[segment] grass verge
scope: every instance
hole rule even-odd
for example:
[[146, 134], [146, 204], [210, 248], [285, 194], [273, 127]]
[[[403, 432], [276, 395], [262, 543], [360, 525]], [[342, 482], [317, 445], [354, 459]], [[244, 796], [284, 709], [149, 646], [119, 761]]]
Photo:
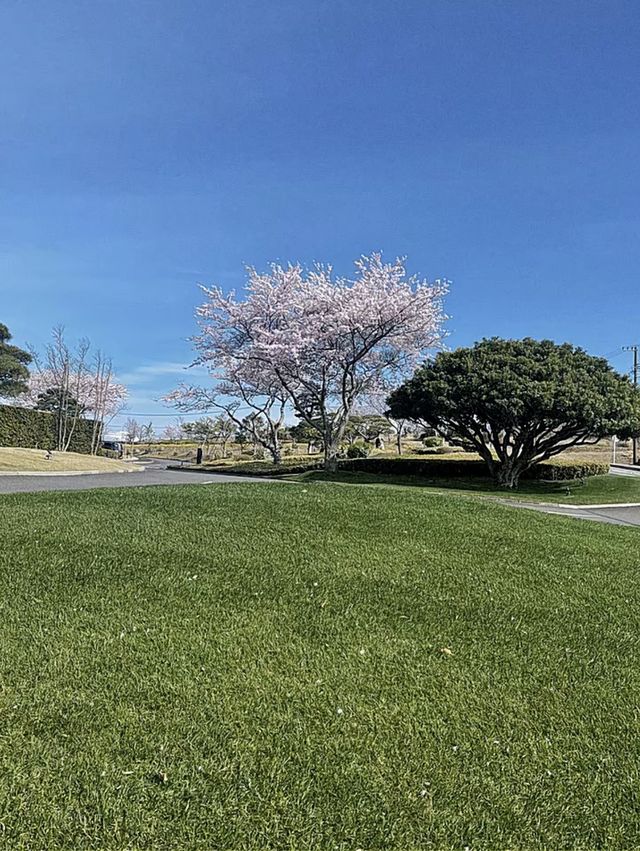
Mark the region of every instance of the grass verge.
[[[206, 464], [196, 467], [178, 468], [204, 473], [222, 473], [241, 476], [285, 476], [298, 481], [326, 481], [347, 484], [411, 487], [503, 498], [525, 501], [576, 504], [595, 504], [640, 502], [640, 477], [613, 475], [594, 475], [578, 480], [541, 481], [530, 479], [521, 479], [518, 490], [510, 491], [497, 487], [489, 477], [478, 475], [468, 476], [439, 474], [435, 475], [407, 475], [400, 472], [406, 463], [407, 469], [412, 465], [411, 461], [393, 459], [382, 472], [368, 472], [340, 469], [335, 473], [328, 473], [321, 469], [322, 460], [316, 457], [299, 459], [287, 457], [280, 468], [275, 468], [270, 462], [264, 461]], [[470, 459], [474, 464], [478, 461], [472, 456], [464, 456], [462, 466]], [[436, 469], [441, 463], [452, 459], [445, 458], [435, 462]], [[459, 457], [453, 459], [458, 463]]]
[[410, 490], [311, 484], [303, 487], [246, 483], [221, 486], [106, 490], [2, 496], [0, 536], [0, 712], [0, 807], [4, 846], [13, 849], [398, 849], [630, 849], [640, 846], [640, 761], [640, 601], [637, 532]]
[[68, 452], [53, 452], [52, 458], [47, 460], [45, 450], [14, 448], [0, 448], [0, 472], [78, 472], [87, 471], [116, 472], [131, 469], [131, 465], [104, 457]]

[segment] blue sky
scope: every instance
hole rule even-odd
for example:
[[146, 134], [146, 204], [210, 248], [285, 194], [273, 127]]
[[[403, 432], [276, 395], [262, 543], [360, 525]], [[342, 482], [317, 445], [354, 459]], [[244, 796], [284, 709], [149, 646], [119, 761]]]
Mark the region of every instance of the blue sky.
[[165, 410], [153, 400], [176, 383], [189, 357], [198, 282], [240, 287], [245, 262], [261, 267], [272, 260], [329, 261], [346, 274], [356, 256], [381, 248], [388, 256], [407, 255], [409, 268], [427, 277], [451, 278], [449, 345], [463, 345], [487, 335], [548, 337], [578, 343], [626, 371], [628, 358], [615, 350], [639, 339], [640, 289], [640, 18], [636, 2], [523, 2], [446, 0], [245, 2], [112, 0], [4, 0], [0, 9], [0, 313], [18, 341], [42, 346], [55, 323], [64, 323], [70, 337], [85, 335], [110, 354], [131, 388], [131, 413]]

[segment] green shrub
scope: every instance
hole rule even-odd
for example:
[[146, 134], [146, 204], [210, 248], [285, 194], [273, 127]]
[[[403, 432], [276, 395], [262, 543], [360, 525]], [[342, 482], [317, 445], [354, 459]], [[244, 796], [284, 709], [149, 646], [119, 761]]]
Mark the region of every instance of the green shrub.
[[112, 459], [120, 459], [122, 456], [120, 452], [115, 450], [105, 449], [100, 449], [97, 454], [100, 456]]
[[[432, 457], [428, 458], [402, 458], [374, 457], [365, 459], [351, 459], [340, 461], [338, 469], [384, 475], [396, 475], [417, 476], [429, 478], [454, 478], [485, 477], [489, 475], [485, 462], [480, 459], [457, 459]], [[566, 481], [606, 474], [610, 468], [608, 464], [574, 460], [570, 461], [554, 460], [536, 465], [524, 474], [523, 478], [534, 480]]]
[[[191, 468], [203, 473], [212, 472], [237, 475], [258, 476], [273, 476], [295, 474], [321, 468], [323, 464], [322, 456], [316, 456], [309, 458], [291, 457], [282, 459], [282, 464], [276, 467], [271, 461], [264, 460], [250, 461], [240, 461], [230, 464], [217, 464], [213, 463]], [[168, 469], [180, 469], [179, 465]]]
[[[376, 457], [339, 459], [338, 469], [342, 471], [362, 472], [379, 475], [412, 476], [427, 478], [467, 478], [471, 477], [488, 478], [489, 474], [486, 464], [480, 459], [442, 457], [432, 456], [426, 458], [375, 456]], [[235, 464], [220, 465], [210, 464], [200, 468], [202, 472], [212, 471], [251, 476], [273, 476], [297, 474], [324, 468], [322, 455], [308, 458], [285, 458], [280, 466], [276, 468], [270, 461], [239, 462]], [[523, 475], [525, 479], [544, 481], [571, 481], [598, 475], [605, 475], [610, 468], [607, 464], [576, 460], [556, 460], [540, 463]]]
[[573, 460], [553, 460], [536, 465], [529, 472], [525, 474], [525, 478], [549, 481], [567, 481], [586, 478], [601, 475], [606, 475], [609, 471], [609, 464], [600, 462]]
[[366, 447], [362, 444], [354, 443], [347, 448], [346, 453], [346, 457], [350, 459], [358, 459], [367, 458], [369, 454]]
[[[56, 418], [54, 414], [27, 408], [4, 405], [0, 405], [0, 446], [8, 447], [23, 448], [56, 449]], [[69, 448], [70, 451], [86, 454], [90, 453], [93, 428], [93, 420], [80, 420], [76, 425]]]
[[443, 438], [438, 436], [426, 436], [422, 441], [424, 448], [434, 448], [442, 446], [443, 442]]
[[441, 445], [428, 448], [409, 448], [405, 455], [413, 455], [433, 457], [435, 455], [450, 455], [456, 453], [461, 453], [465, 452], [459, 447], [453, 447], [442, 444]]

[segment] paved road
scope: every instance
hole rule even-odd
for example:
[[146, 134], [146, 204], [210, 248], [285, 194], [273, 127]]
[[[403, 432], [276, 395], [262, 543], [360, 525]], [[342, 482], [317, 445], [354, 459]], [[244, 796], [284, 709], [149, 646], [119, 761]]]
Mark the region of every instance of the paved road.
[[163, 462], [145, 462], [146, 469], [142, 471], [119, 473], [108, 473], [67, 476], [0, 476], [0, 494], [25, 492], [82, 490], [100, 488], [134, 487], [160, 485], [203, 484], [244, 481], [263, 482], [268, 480], [256, 477], [241, 477], [218, 474], [198, 474], [168, 470]]
[[[100, 488], [154, 486], [152, 485], [208, 484], [245, 481], [263, 482], [271, 480], [255, 477], [241, 477], [218, 474], [192, 473], [168, 470], [164, 461], [145, 462], [146, 468], [144, 472], [90, 475], [62, 476], [0, 476], [0, 494], [66, 490], [82, 490]], [[516, 507], [573, 517], [577, 519], [640, 527], [640, 507], [565, 507], [535, 503], [516, 503], [505, 500], [504, 503]], [[612, 470], [614, 474], [640, 476], [640, 471], [620, 470]]]

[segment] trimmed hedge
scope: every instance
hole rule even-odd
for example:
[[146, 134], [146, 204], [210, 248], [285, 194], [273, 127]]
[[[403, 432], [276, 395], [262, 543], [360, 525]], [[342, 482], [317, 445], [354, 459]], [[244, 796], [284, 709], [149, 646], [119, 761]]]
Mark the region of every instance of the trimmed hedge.
[[[482, 459], [464, 459], [440, 458], [436, 456], [426, 459], [376, 457], [364, 459], [340, 460], [338, 469], [385, 475], [403, 475], [424, 477], [449, 478], [489, 477], [488, 468]], [[552, 481], [566, 481], [608, 474], [609, 464], [575, 460], [570, 461], [555, 460], [538, 464], [523, 474], [522, 479]]]
[[198, 466], [194, 465], [185, 466], [175, 465], [169, 465], [167, 469], [176, 470], [187, 470], [195, 472], [253, 476], [271, 476], [295, 474], [302, 473], [317, 469], [322, 469], [323, 465], [322, 456], [314, 458], [304, 459], [290, 459], [284, 458], [281, 466], [275, 467], [271, 461], [240, 461], [234, 464], [206, 463]]
[[[37, 448], [45, 450], [56, 449], [56, 416], [52, 413], [14, 406], [0, 405], [0, 446], [20, 448]], [[90, 454], [93, 428], [93, 420], [83, 420], [77, 422], [69, 447], [69, 451], [85, 454]]]
[[[487, 466], [481, 459], [431, 457], [421, 458], [377, 456], [365, 458], [339, 459], [338, 466], [339, 471], [365, 472], [370, 474], [415, 476], [425, 478], [452, 478], [489, 477]], [[203, 472], [220, 472], [237, 475], [272, 476], [295, 474], [323, 468], [323, 461], [321, 456], [307, 459], [285, 460], [280, 468], [269, 462], [241, 462], [230, 465], [208, 465], [197, 468]], [[554, 460], [536, 465], [523, 475], [524, 479], [544, 481], [570, 481], [609, 473], [609, 464], [575, 460]]]

